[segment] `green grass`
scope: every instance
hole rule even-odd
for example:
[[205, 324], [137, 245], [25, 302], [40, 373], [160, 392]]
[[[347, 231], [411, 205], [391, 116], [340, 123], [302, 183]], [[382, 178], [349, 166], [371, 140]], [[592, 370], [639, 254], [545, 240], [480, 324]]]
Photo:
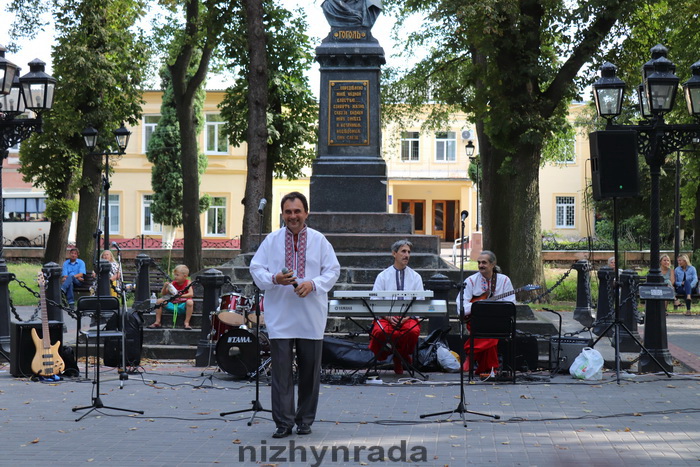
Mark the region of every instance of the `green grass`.
[[36, 306], [39, 300], [32, 294], [20, 285], [17, 280], [24, 282], [30, 289], [38, 293], [39, 289], [37, 282], [37, 275], [41, 272], [42, 264], [22, 263], [11, 263], [7, 265], [8, 271], [16, 276], [16, 280], [12, 280], [9, 284], [9, 290], [12, 303], [16, 306]]

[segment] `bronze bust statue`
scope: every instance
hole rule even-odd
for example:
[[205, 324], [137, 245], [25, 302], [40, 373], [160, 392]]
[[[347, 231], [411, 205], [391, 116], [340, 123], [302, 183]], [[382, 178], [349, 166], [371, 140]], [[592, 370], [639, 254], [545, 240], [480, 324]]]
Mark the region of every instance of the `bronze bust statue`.
[[328, 23], [333, 27], [364, 27], [371, 28], [374, 24], [382, 9], [382, 5], [381, 0], [324, 0], [321, 6]]

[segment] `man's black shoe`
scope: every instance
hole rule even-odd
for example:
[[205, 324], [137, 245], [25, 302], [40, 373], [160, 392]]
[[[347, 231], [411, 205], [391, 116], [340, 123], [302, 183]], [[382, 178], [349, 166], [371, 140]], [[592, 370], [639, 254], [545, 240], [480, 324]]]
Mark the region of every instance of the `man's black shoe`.
[[289, 428], [278, 427], [271, 437], [276, 438], [284, 438], [292, 434], [292, 430], [293, 429]]
[[307, 435], [312, 433], [311, 427], [307, 424], [303, 423], [299, 425], [298, 425], [296, 430], [297, 434], [302, 435]]

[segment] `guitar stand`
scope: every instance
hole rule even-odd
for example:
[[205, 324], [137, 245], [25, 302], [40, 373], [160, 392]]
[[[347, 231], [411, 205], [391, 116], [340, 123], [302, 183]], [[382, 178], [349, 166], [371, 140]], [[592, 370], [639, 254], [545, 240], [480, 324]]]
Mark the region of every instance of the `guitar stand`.
[[[492, 418], [496, 420], [500, 419], [500, 415], [495, 415], [472, 411], [466, 409], [464, 385], [464, 363], [466, 357], [464, 347], [462, 344], [460, 352], [460, 398], [457, 406], [454, 410], [420, 415], [419, 418], [423, 419], [429, 417], [458, 413], [461, 417], [463, 426], [467, 427], [465, 414], [469, 413], [472, 414]], [[465, 326], [465, 320], [463, 296], [464, 272], [463, 266], [464, 262], [464, 243], [462, 240], [460, 251], [461, 263], [460, 272], [460, 292], [458, 295], [458, 301], [460, 312], [460, 341], [463, 345], [465, 338], [464, 328]], [[461, 236], [464, 240], [465, 222], [466, 217], [462, 217], [461, 224]]]

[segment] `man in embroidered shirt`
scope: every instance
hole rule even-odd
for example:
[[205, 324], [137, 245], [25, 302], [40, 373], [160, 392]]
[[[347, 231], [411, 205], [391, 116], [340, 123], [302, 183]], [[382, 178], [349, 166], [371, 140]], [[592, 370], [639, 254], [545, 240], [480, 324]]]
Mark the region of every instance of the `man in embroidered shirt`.
[[[281, 201], [282, 215], [286, 226], [268, 235], [259, 247], [250, 264], [250, 272], [257, 286], [265, 292], [265, 319], [269, 337], [272, 362], [272, 385], [271, 389], [272, 413], [277, 429], [273, 434], [273, 438], [283, 438], [290, 435], [296, 423], [298, 434], [309, 434], [316, 414], [320, 383], [320, 372], [323, 340], [328, 308], [328, 293], [339, 277], [340, 267], [332, 246], [322, 234], [306, 226], [305, 222], [309, 214], [307, 201], [303, 193], [293, 192], [284, 196]], [[297, 409], [294, 408], [294, 383], [292, 366], [295, 347], [298, 367], [299, 383]]]
[[[412, 363], [412, 355], [415, 349], [420, 333], [419, 321], [413, 317], [387, 316], [376, 321], [371, 331], [369, 347], [380, 361], [386, 359], [391, 352], [391, 348], [386, 345], [387, 338], [391, 340], [391, 345], [399, 355], [393, 355], [394, 370], [396, 374], [403, 374], [402, 358], [406, 363]], [[408, 266], [410, 258], [412, 243], [407, 240], [399, 240], [392, 245], [392, 254], [394, 258], [394, 264], [381, 272], [377, 277], [374, 284], [373, 291], [424, 291], [422, 277]]]
[[[510, 280], [506, 275], [502, 274], [496, 263], [496, 257], [494, 253], [488, 250], [483, 250], [477, 258], [479, 274], [473, 274], [466, 279], [464, 283], [463, 298], [462, 296], [465, 318], [471, 314], [472, 302], [509, 292], [514, 290]], [[474, 339], [474, 356], [477, 366], [477, 371], [482, 374], [488, 374], [498, 368], [499, 364], [497, 351], [498, 339]], [[467, 339], [464, 345], [465, 353], [465, 362], [463, 366], [465, 371], [469, 371], [470, 341]], [[511, 294], [499, 300], [515, 302], [515, 295]]]
[[63, 263], [62, 274], [62, 283], [61, 288], [66, 295], [69, 305], [74, 305], [74, 286], [82, 286], [86, 272], [86, 267], [84, 262], [78, 258], [79, 254], [79, 250], [76, 248], [72, 248], [69, 252], [69, 258]]

